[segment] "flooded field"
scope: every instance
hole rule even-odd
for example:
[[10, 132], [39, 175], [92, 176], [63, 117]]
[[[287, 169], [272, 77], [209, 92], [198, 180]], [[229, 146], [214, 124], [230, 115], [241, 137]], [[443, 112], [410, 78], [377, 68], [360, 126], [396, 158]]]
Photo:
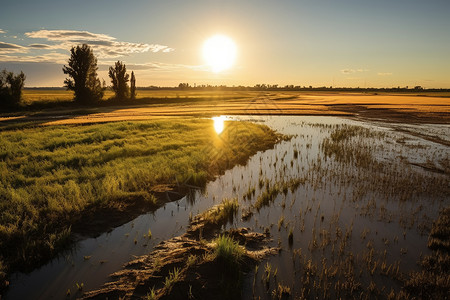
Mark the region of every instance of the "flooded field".
[[[278, 143], [274, 149], [259, 153], [250, 158], [245, 166], [236, 166], [201, 189], [193, 187], [188, 195], [167, 204], [154, 212], [143, 215], [124, 225], [94, 238], [81, 240], [76, 247], [29, 274], [14, 274], [5, 299], [44, 299], [79, 298], [86, 291], [97, 289], [110, 280], [108, 276], [134, 257], [147, 254], [160, 242], [185, 233], [192, 218], [226, 199], [237, 199], [239, 206], [237, 216], [224, 229], [246, 227], [255, 232], [269, 234], [271, 240], [267, 246], [280, 248], [279, 253], [264, 260], [243, 278], [243, 299], [257, 298], [268, 299], [285, 297], [330, 298], [350, 296], [365, 298], [371, 295], [386, 297], [390, 294], [399, 292], [410, 271], [418, 271], [420, 258], [431, 254], [427, 243], [432, 224], [442, 209], [450, 205], [450, 150], [448, 144], [450, 125], [405, 125], [357, 121], [334, 117], [300, 116], [227, 116], [222, 131], [226, 133], [227, 123], [243, 120], [263, 123], [280, 133], [291, 136], [289, 140]], [[167, 197], [176, 196], [168, 193]]]

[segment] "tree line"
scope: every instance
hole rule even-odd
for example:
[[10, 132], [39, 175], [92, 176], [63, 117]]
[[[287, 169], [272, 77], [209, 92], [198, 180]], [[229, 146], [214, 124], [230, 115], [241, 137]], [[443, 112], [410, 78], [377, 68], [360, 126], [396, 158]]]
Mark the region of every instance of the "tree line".
[[[106, 87], [106, 82], [101, 83], [97, 73], [98, 69], [97, 60], [91, 47], [87, 43], [70, 48], [71, 55], [68, 61], [68, 65], [63, 66], [63, 73], [69, 75], [64, 81], [65, 89], [74, 91], [74, 102], [82, 104], [95, 103], [103, 98]], [[112, 100], [119, 101], [134, 100], [136, 97], [136, 79], [133, 71], [130, 76], [127, 72], [126, 66], [123, 62], [117, 61], [114, 66], [110, 67], [108, 72], [115, 95]], [[22, 91], [26, 77], [22, 71], [18, 75], [6, 70], [0, 71], [0, 106], [9, 108], [19, 106], [22, 96]]]

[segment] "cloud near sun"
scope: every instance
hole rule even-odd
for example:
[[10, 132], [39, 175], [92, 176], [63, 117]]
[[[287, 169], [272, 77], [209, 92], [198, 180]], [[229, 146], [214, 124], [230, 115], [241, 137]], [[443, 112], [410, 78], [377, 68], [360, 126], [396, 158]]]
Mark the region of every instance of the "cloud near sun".
[[35, 56], [35, 62], [49, 61], [53, 56], [56, 60], [54, 62], [59, 64], [61, 56], [54, 52], [45, 54], [24, 56], [4, 55], [6, 54], [29, 53], [30, 51], [43, 50], [49, 50], [53, 51], [62, 50], [68, 51], [73, 46], [85, 43], [91, 46], [99, 59], [114, 58], [136, 53], [153, 52], [163, 52], [165, 53], [174, 51], [174, 49], [164, 45], [156, 44], [138, 43], [118, 41], [116, 38], [105, 34], [92, 33], [87, 31], [67, 30], [40, 30], [25, 33], [26, 37], [34, 39], [43, 39], [53, 43], [33, 43], [25, 46], [9, 43], [0, 42], [0, 61], [32, 61]]

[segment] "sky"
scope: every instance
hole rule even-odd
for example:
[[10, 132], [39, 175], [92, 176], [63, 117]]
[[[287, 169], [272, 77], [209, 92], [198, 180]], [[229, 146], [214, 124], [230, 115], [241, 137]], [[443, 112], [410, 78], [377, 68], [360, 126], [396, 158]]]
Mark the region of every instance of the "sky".
[[[119, 0], [0, 0], [0, 68], [18, 72], [23, 70], [27, 77], [25, 87], [62, 87], [65, 76], [61, 67], [68, 62], [71, 47], [83, 43], [91, 45], [98, 60], [99, 76], [108, 83], [107, 69], [119, 60], [125, 63], [129, 72], [135, 71], [137, 86], [175, 86], [184, 81], [191, 84], [234, 85], [276, 84], [281, 85], [352, 87], [400, 87], [421, 85], [426, 88], [450, 88], [450, 0], [257, 0], [224, 1], [212, 0], [131, 0], [127, 1]], [[203, 42], [215, 34], [224, 34], [235, 42], [237, 49], [236, 61], [230, 69], [217, 73], [212, 72], [202, 57]]]

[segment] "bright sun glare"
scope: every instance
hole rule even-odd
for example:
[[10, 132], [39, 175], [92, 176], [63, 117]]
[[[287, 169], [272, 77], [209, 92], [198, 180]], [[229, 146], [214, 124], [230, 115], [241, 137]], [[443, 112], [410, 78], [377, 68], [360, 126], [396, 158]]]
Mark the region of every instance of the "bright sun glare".
[[222, 35], [215, 35], [206, 40], [203, 46], [203, 56], [208, 65], [211, 67], [212, 71], [217, 73], [230, 68], [233, 64], [235, 60], [237, 50], [235, 44], [233, 40], [226, 36]]
[[224, 129], [224, 120], [227, 119], [223, 116], [218, 116], [220, 117], [213, 117], [212, 119], [214, 122], [214, 128], [216, 132], [216, 133], [220, 135]]

